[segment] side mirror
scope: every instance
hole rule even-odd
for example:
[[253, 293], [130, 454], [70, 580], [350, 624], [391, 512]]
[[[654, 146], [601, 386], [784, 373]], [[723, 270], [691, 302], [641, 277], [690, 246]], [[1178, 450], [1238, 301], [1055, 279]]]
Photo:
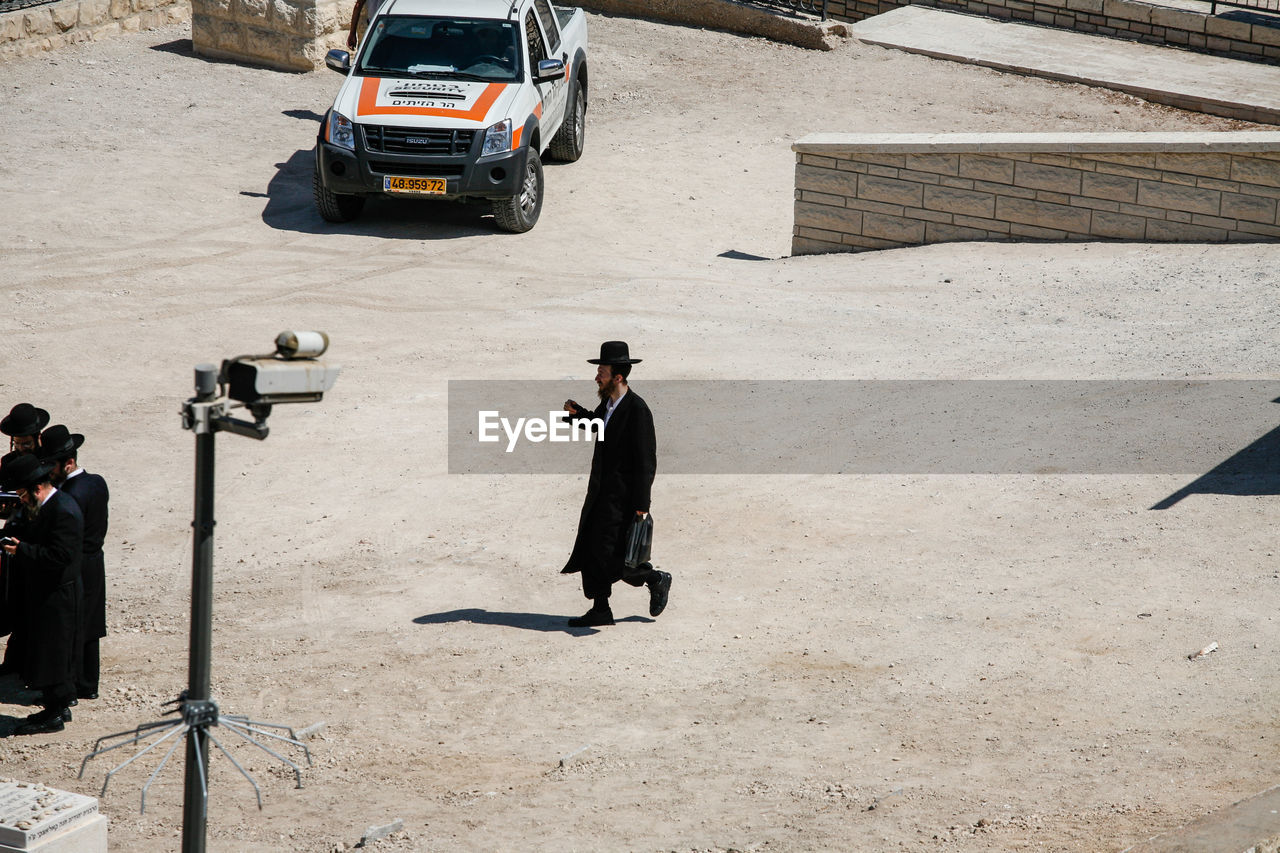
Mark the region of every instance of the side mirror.
[[332, 49], [327, 52], [325, 59], [325, 63], [327, 67], [340, 73], [347, 74], [350, 70], [350, 54], [346, 51], [339, 49]]
[[534, 78], [535, 83], [544, 83], [553, 82], [565, 76], [565, 63], [559, 59], [545, 59], [539, 61]]

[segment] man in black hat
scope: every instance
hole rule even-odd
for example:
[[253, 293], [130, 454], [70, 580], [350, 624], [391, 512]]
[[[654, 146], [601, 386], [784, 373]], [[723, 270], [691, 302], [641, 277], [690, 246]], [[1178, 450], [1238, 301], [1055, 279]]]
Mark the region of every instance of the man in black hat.
[[45, 429], [40, 438], [40, 456], [43, 462], [52, 463], [51, 482], [56, 488], [75, 499], [82, 512], [84, 523], [81, 570], [83, 588], [81, 636], [82, 642], [77, 660], [76, 697], [83, 699], [97, 699], [100, 667], [100, 639], [106, 636], [105, 577], [103, 546], [108, 526], [109, 489], [105, 480], [101, 475], [86, 472], [78, 463], [78, 450], [85, 440], [83, 435], [70, 433], [66, 426], [59, 424]]
[[599, 366], [596, 375], [600, 405], [591, 413], [571, 399], [563, 405], [571, 419], [597, 418], [605, 422], [603, 437], [595, 443], [587, 492], [572, 553], [561, 573], [581, 572], [583, 594], [594, 602], [585, 615], [569, 619], [570, 627], [593, 627], [615, 624], [609, 601], [612, 585], [620, 579], [633, 586], [647, 585], [650, 593], [650, 615], [656, 617], [666, 607], [672, 575], [653, 569], [649, 562], [630, 570], [623, 565], [627, 529], [633, 518], [645, 516], [649, 512], [651, 487], [656, 471], [656, 440], [652, 414], [645, 401], [629, 388], [627, 378], [633, 365], [642, 360], [630, 358], [628, 345], [620, 340], [602, 343], [599, 358], [587, 360]]
[[49, 424], [50, 416], [48, 412], [29, 403], [19, 403], [12, 408], [9, 414], [0, 420], [0, 432], [11, 437], [11, 449], [35, 454], [37, 450], [39, 433]]
[[33, 516], [21, 539], [7, 536], [0, 545], [22, 577], [26, 604], [26, 647], [21, 661], [23, 681], [43, 693], [42, 710], [28, 717], [13, 733], [21, 735], [61, 731], [70, 715], [69, 704], [75, 697], [73, 662], [79, 638], [79, 609], [81, 596], [80, 567], [84, 521], [76, 500], [54, 488], [49, 477], [53, 466], [40, 461], [34, 454], [22, 454], [0, 466], [0, 489], [17, 492]]

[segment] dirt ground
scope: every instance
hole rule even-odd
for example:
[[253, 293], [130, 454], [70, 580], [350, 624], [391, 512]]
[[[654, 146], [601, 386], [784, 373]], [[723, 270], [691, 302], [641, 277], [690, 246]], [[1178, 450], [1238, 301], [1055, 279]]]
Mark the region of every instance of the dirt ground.
[[[331, 71], [292, 75], [193, 58], [184, 28], [147, 31], [3, 65], [0, 274], [9, 310], [0, 315], [0, 407], [31, 400], [88, 437], [81, 460], [112, 484], [102, 699], [81, 703], [62, 734], [0, 741], [2, 773], [97, 796], [110, 760], [76, 771], [96, 738], [153, 718], [186, 683], [193, 442], [178, 420], [195, 363], [266, 349], [281, 328], [326, 329], [344, 373], [322, 404], [276, 408], [269, 439], [218, 438], [214, 691], [223, 711], [302, 726], [325, 721], [300, 791], [280, 764], [237, 750], [263, 785], [264, 811], [227, 760], [213, 758], [209, 850], [330, 852], [399, 817], [405, 830], [369, 848], [406, 851], [1117, 850], [1274, 785], [1278, 776], [1275, 496], [1193, 494], [1164, 512], [1148, 509], [1196, 476], [692, 476], [661, 472], [655, 484], [656, 563], [676, 576], [668, 612], [650, 623], [643, 591], [618, 589], [616, 628], [569, 633], [562, 620], [586, 609], [575, 580], [557, 574], [571, 544], [588, 465], [575, 477], [447, 475], [446, 384], [449, 379], [573, 379], [587, 399], [599, 341], [624, 338], [643, 361], [631, 378], [642, 395], [645, 379], [1052, 378], [1270, 377], [1276, 372], [1275, 246], [957, 244], [871, 254], [789, 258], [794, 139], [811, 132], [1252, 129], [1107, 93], [856, 45], [824, 54], [718, 33], [592, 14], [592, 85], [586, 153], [577, 165], [549, 166], [543, 218], [526, 236], [496, 234], [483, 208], [376, 203], [352, 226], [324, 225], [312, 208], [309, 177], [316, 125], [340, 83]], [[137, 811], [148, 760], [115, 776], [101, 803], [116, 852], [176, 850], [182, 813], [178, 755]], [[680, 429], [680, 412], [656, 411], [659, 441]], [[0, 715], [28, 714], [10, 688]], [[1194, 663], [1186, 655], [1214, 640], [1221, 650]]]

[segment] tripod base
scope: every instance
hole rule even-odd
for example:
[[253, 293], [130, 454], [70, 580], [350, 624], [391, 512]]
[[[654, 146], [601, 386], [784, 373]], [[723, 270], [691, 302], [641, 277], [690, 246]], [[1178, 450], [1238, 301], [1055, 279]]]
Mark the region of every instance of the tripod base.
[[204, 771], [209, 756], [202, 752], [200, 744], [206, 740], [214, 745], [248, 781], [255, 791], [258, 807], [263, 808], [259, 785], [211, 730], [220, 727], [289, 766], [294, 772], [297, 788], [302, 788], [301, 767], [272, 748], [268, 743], [285, 744], [302, 749], [308, 766], [313, 764], [309, 748], [299, 740], [293, 728], [285, 725], [252, 720], [246, 716], [221, 714], [213, 700], [188, 700], [184, 694], [169, 704], [179, 705], [172, 713], [180, 714], [179, 718], [143, 723], [133, 729], [104, 736], [96, 741], [94, 750], [83, 759], [79, 775], [82, 779], [89, 760], [125, 746], [146, 744], [139, 751], [107, 772], [99, 797], [105, 796], [108, 785], [114, 775], [145, 755], [168, 743], [168, 748], [142, 788], [140, 812], [145, 813], [146, 798], [150, 788], [176, 750], [185, 742], [190, 742], [196, 751], [201, 797], [207, 802], [208, 786]]

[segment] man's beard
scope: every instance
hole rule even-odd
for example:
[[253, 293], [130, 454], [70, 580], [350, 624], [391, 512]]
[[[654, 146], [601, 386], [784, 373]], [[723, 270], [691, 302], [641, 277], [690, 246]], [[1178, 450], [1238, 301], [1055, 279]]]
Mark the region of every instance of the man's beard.
[[609, 399], [617, 386], [617, 380], [615, 378], [606, 383], [602, 384], [598, 387], [598, 397], [603, 402]]

